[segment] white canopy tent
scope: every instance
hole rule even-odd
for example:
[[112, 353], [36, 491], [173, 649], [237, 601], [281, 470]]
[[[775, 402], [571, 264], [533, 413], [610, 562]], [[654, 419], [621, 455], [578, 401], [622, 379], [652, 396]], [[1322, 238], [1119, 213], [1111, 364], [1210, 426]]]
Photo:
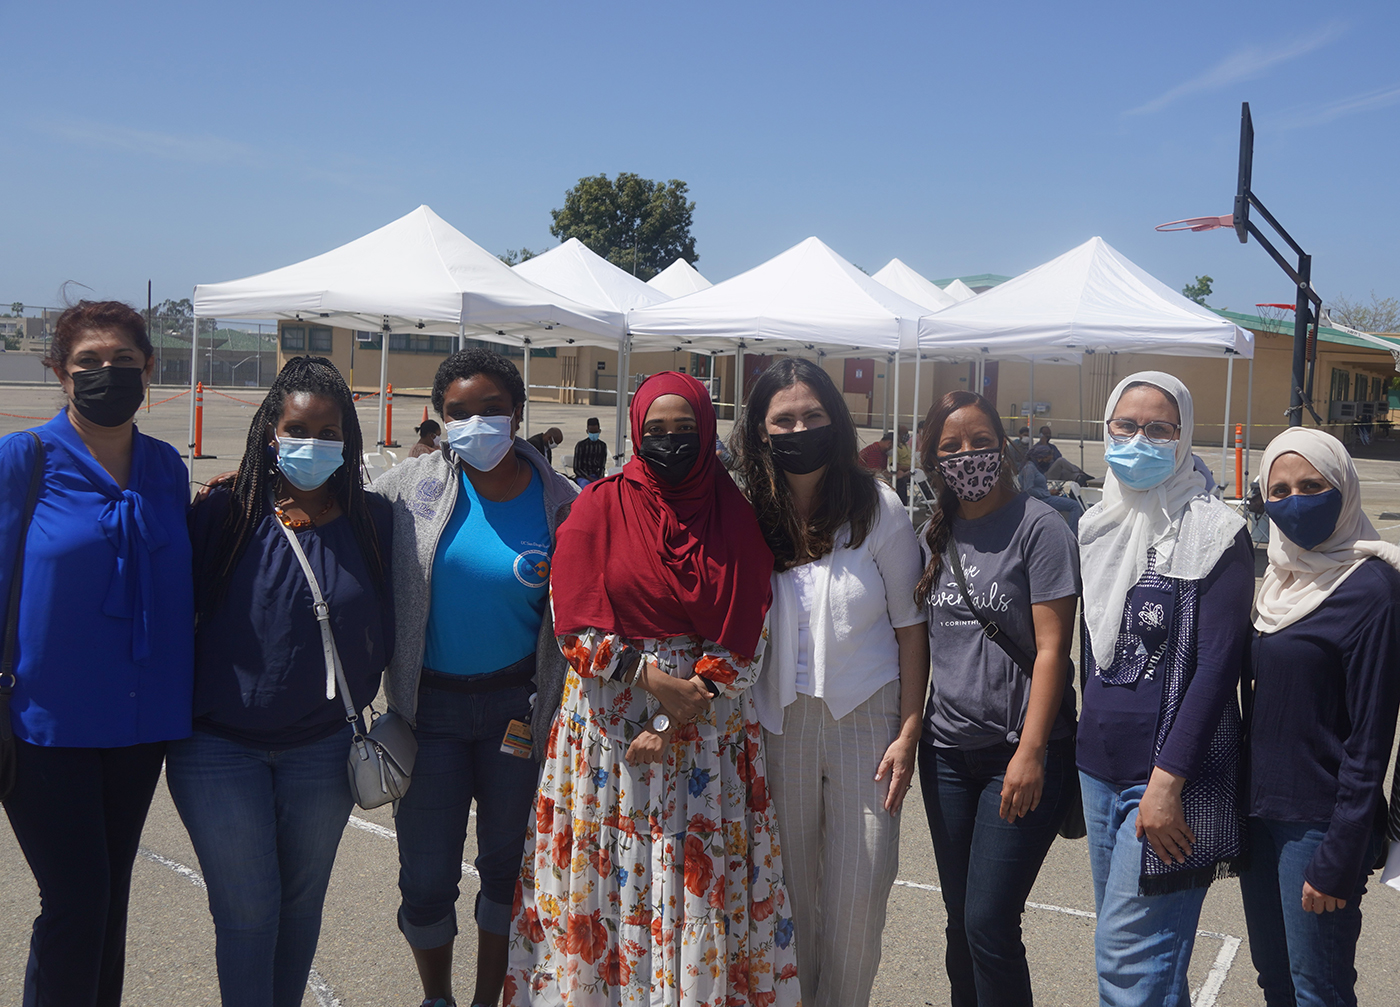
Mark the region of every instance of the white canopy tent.
[[950, 296], [956, 301], [961, 301], [970, 299], [977, 296], [977, 293], [969, 287], [960, 279], [955, 279], [943, 288], [943, 292]]
[[[193, 304], [196, 317], [251, 317], [304, 320], [382, 333], [378, 444], [384, 443], [384, 391], [387, 383], [388, 335], [397, 330], [472, 337], [518, 346], [547, 346], [580, 343], [618, 347], [624, 336], [624, 314], [578, 303], [529, 281], [424, 206], [356, 240], [302, 262], [239, 280], [195, 286]], [[194, 388], [196, 368], [191, 368], [191, 384]], [[194, 422], [192, 397], [191, 442]]]
[[957, 303], [958, 299], [938, 287], [898, 258], [894, 258], [881, 269], [874, 274], [873, 278], [901, 295], [922, 305], [930, 311], [937, 311]]
[[[558, 246], [513, 267], [516, 273], [551, 291], [602, 311], [624, 314], [629, 310], [663, 303], [671, 299], [668, 295], [638, 279], [592, 251], [576, 238], [570, 238]], [[624, 450], [626, 430], [626, 383], [628, 371], [629, 346], [624, 340], [619, 346], [616, 404], [616, 428], [615, 445], [619, 458]], [[525, 377], [528, 386], [528, 369]]]
[[1098, 236], [1060, 256], [978, 295], [921, 320], [918, 337], [923, 354], [943, 359], [961, 359], [978, 355], [986, 359], [1036, 359], [1057, 351], [1073, 354], [1100, 352], [1225, 357], [1228, 361], [1225, 412], [1229, 415], [1234, 357], [1253, 358], [1253, 334], [1171, 289], [1136, 265]]
[[709, 288], [713, 285], [687, 261], [678, 257], [672, 264], [647, 281], [648, 285], [674, 298]]

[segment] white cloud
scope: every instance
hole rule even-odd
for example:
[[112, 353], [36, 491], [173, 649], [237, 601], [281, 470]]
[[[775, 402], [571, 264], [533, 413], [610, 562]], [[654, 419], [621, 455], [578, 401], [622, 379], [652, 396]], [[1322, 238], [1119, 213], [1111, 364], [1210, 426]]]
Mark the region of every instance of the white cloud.
[[1400, 84], [1351, 96], [1326, 103], [1317, 103], [1299, 106], [1281, 113], [1278, 119], [1270, 123], [1278, 129], [1295, 129], [1321, 125], [1343, 117], [1367, 112], [1400, 103]]
[[179, 135], [80, 120], [66, 120], [43, 124], [40, 128], [56, 137], [85, 145], [148, 155], [170, 160], [204, 164], [227, 163], [250, 165], [265, 162], [265, 155], [252, 146], [214, 135]]
[[1261, 77], [1280, 64], [1310, 53], [1332, 42], [1343, 34], [1346, 26], [1334, 21], [1322, 29], [1284, 44], [1268, 48], [1252, 45], [1239, 50], [1204, 72], [1179, 84], [1143, 105], [1125, 111], [1125, 115], [1151, 114], [1160, 110], [1183, 96], [1217, 89], [1236, 83]]

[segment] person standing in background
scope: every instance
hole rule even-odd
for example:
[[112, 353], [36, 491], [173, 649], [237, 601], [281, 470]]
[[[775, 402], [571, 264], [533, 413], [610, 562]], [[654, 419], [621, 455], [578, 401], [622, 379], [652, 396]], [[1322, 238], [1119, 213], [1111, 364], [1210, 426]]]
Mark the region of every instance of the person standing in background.
[[602, 478], [606, 473], [608, 457], [608, 446], [601, 438], [601, 427], [597, 417], [590, 417], [587, 421], [585, 439], [578, 441], [574, 449], [573, 464], [575, 482], [581, 488]]
[[1361, 509], [1359, 478], [1345, 447], [1331, 435], [1316, 429], [1292, 428], [1273, 439], [1261, 463], [1267, 513], [1274, 529], [1268, 548], [1269, 563], [1257, 601], [1248, 716], [1250, 865], [1241, 878], [1251, 955], [1267, 1005], [1357, 1004], [1355, 958], [1367, 879], [1385, 845], [1386, 804], [1382, 790], [1400, 704], [1400, 547], [1382, 540]]
[[440, 443], [441, 427], [435, 420], [427, 419], [414, 430], [419, 436], [418, 440], [412, 447], [409, 454], [409, 458], [414, 458], [440, 450]]
[[477, 869], [482, 878], [473, 913], [477, 927], [476, 983], [472, 1004], [495, 1005], [505, 978], [513, 897], [545, 740], [562, 692], [565, 666], [552, 630], [548, 598], [555, 531], [578, 491], [518, 434], [526, 392], [520, 373], [507, 358], [482, 347], [448, 355], [436, 373], [431, 397], [450, 450], [407, 460], [380, 476], [372, 488], [394, 504], [396, 650], [384, 684], [390, 706], [412, 724], [419, 746], [412, 781], [396, 812], [402, 901], [397, 921], [412, 951], [428, 1007], [453, 1007], [453, 965], [463, 852], [473, 801], [476, 806]]
[[42, 481], [25, 542], [12, 687], [8, 714], [15, 741], [16, 781], [3, 806], [38, 886], [42, 909], [33, 924], [22, 1002], [70, 1007], [115, 1007], [122, 999], [129, 895], [133, 863], [169, 742], [190, 736], [194, 625], [190, 540], [186, 528], [189, 476], [173, 447], [138, 431], [134, 422], [156, 362], [142, 315], [121, 302], [82, 302], [60, 314], [44, 362], [57, 377], [67, 401], [57, 416], [35, 430], [44, 451], [23, 431], [0, 440], [0, 599], [9, 600], [32, 471], [40, 463]]
[[769, 646], [752, 694], [764, 734], [795, 931], [800, 985], [807, 1007], [857, 1007], [868, 1003], [879, 964], [888, 897], [898, 869], [900, 811], [915, 770], [929, 666], [926, 619], [913, 597], [921, 572], [914, 530], [892, 491], [859, 465], [855, 426], [840, 392], [825, 371], [807, 360], [787, 358], [773, 364], [757, 379], [734, 441], [743, 483], [775, 560]]
[[1193, 404], [1187, 387], [1170, 374], [1148, 371], [1128, 376], [1114, 390], [1105, 408], [1105, 455], [1109, 468], [1102, 501], [1081, 517], [1079, 533], [1084, 585], [1083, 644], [1087, 678], [1080, 715], [1077, 752], [1096, 906], [1095, 946], [1101, 1003], [1107, 1007], [1188, 1007], [1188, 969], [1201, 908], [1210, 883], [1237, 873], [1245, 847], [1238, 789], [1242, 732], [1236, 691], [1248, 641], [1253, 579], [1252, 550], [1240, 516], [1209, 494], [1192, 461]]

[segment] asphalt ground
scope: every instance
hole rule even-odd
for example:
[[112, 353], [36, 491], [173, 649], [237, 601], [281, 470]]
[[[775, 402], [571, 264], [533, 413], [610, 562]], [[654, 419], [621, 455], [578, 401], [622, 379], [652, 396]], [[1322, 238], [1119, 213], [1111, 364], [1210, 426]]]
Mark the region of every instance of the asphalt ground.
[[[417, 1005], [422, 996], [407, 948], [397, 930], [397, 859], [389, 810], [356, 811], [343, 837], [329, 892], [314, 974], [304, 1002], [319, 1005]], [[126, 1003], [156, 1006], [218, 1003], [213, 929], [193, 850], [163, 783], [157, 789], [135, 867], [129, 928]], [[943, 967], [945, 921], [929, 834], [916, 781], [905, 806], [899, 879], [890, 900], [883, 961], [871, 1003], [878, 1005], [947, 1005], [950, 997]], [[1023, 919], [1037, 1002], [1068, 1007], [1095, 1003], [1092, 892], [1085, 841], [1056, 840], [1042, 869]], [[1195, 1006], [1262, 1004], [1254, 978], [1237, 882], [1214, 884], [1205, 902], [1190, 976]], [[30, 923], [38, 910], [37, 890], [9, 829], [0, 826], [0, 1002], [20, 1002]], [[1400, 1004], [1400, 893], [1380, 886], [1373, 875], [1358, 954], [1358, 995], [1362, 1004]], [[205, 451], [219, 458], [195, 462], [198, 480], [237, 466], [259, 392], [247, 389], [205, 393]], [[1400, 536], [1400, 453], [1383, 444], [1357, 464], [1363, 480], [1363, 507], [1386, 539]], [[56, 412], [63, 403], [51, 386], [0, 386], [0, 434], [23, 429]], [[556, 424], [565, 432], [563, 454], [583, 435], [586, 416], [600, 415], [606, 440], [612, 437], [611, 411], [600, 407], [536, 404], [531, 406], [533, 430]], [[188, 401], [183, 396], [139, 416], [141, 430], [170, 442], [183, 452], [187, 441]], [[398, 396], [400, 441], [408, 445], [425, 400]], [[457, 990], [465, 996], [472, 988], [474, 939], [468, 930], [456, 971]], [[470, 872], [463, 877], [459, 914], [468, 926], [476, 882]], [[360, 405], [361, 422], [373, 442], [377, 408], [372, 400]], [[1091, 443], [1086, 447], [1089, 472], [1103, 472], [1101, 447]], [[1079, 445], [1061, 444], [1067, 456], [1077, 461]], [[1218, 448], [1199, 452], [1218, 465]], [[466, 859], [475, 857], [475, 839], [469, 835]], [[865, 429], [864, 442], [878, 434]]]

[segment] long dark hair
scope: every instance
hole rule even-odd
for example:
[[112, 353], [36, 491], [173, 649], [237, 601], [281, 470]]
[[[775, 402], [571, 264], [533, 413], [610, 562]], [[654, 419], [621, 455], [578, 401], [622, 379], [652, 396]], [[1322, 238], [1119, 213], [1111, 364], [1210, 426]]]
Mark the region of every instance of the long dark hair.
[[[949, 416], [963, 408], [975, 407], [984, 414], [998, 439], [998, 443], [1004, 452], [1007, 444], [1007, 437], [1003, 424], [992, 403], [979, 394], [964, 390], [955, 390], [947, 393], [929, 409], [926, 417], [920, 463], [936, 492], [937, 506], [932, 515], [925, 536], [931, 557], [924, 573], [915, 590], [915, 600], [921, 606], [927, 603], [942, 566], [943, 554], [951, 534], [951, 523], [958, 513], [961, 501], [943, 478], [937, 464], [938, 448], [944, 425]], [[1001, 479], [1006, 480], [1007, 472], [1003, 464]]]
[[[802, 358], [780, 358], [759, 376], [749, 396], [748, 403], [732, 435], [730, 447], [747, 494], [779, 571], [816, 559], [833, 550], [836, 531], [848, 521], [850, 526], [849, 548], [860, 545], [868, 535], [878, 512], [879, 498], [873, 475], [860, 464], [855, 426], [846, 403], [829, 375], [819, 366]], [[835, 430], [830, 457], [812, 509], [804, 522], [799, 516], [786, 480], [773, 464], [771, 451], [762, 436], [771, 399], [778, 391], [800, 383], [812, 389], [826, 411]]]
[[328, 484], [351, 526], [376, 590], [382, 594], [385, 584], [385, 571], [378, 540], [365, 498], [361, 474], [362, 436], [352, 396], [338, 369], [325, 357], [300, 356], [290, 359], [279, 373], [251, 421], [244, 454], [232, 490], [232, 501], [215, 554], [213, 582], [207, 585], [201, 613], [212, 612], [219, 604], [256, 528], [269, 513], [269, 494], [280, 477], [268, 445], [290, 395], [306, 393], [330, 399], [340, 408], [344, 464], [331, 477]]

